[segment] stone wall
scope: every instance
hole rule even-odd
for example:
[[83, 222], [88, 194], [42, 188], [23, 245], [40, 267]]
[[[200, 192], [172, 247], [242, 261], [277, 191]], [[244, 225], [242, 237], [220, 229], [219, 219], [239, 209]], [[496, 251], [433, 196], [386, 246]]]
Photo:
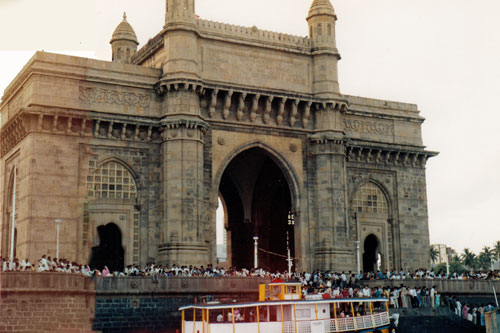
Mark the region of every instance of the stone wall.
[[250, 278], [246, 279], [230, 278], [192, 278], [164, 277], [154, 280], [150, 277], [124, 277], [122, 278], [96, 278], [97, 296], [94, 329], [109, 332], [138, 331], [165, 332], [175, 332], [180, 329], [181, 317], [178, 308], [185, 305], [198, 302], [200, 297], [208, 295], [216, 299], [258, 300], [258, 283], [268, 282], [268, 280]]
[[57, 273], [11, 272], [13, 273], [2, 273], [1, 284], [0, 332], [91, 332], [95, 307], [95, 284], [83, 276]]

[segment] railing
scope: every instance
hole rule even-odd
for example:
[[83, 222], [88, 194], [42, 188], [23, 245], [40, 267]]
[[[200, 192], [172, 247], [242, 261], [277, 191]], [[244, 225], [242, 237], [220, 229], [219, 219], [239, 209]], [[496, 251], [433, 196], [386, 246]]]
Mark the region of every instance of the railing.
[[[286, 333], [305, 333], [318, 332], [313, 328], [317, 325], [324, 326], [324, 332], [331, 333], [357, 331], [390, 325], [390, 321], [388, 312], [383, 312], [365, 316], [320, 320], [303, 320], [295, 322], [291, 321], [279, 322], [264, 322], [256, 323], [238, 322], [235, 324], [236, 332], [254, 332], [259, 326], [261, 332], [272, 333], [280, 333], [284, 331]], [[204, 325], [202, 322], [196, 322], [194, 327], [195, 331], [204, 332], [212, 332], [216, 330], [219, 332], [233, 332], [233, 323], [212, 323]], [[193, 332], [193, 321], [186, 321], [185, 326], [185, 332]]]
[[376, 313], [372, 315], [361, 316], [357, 317], [351, 317], [332, 319], [328, 321], [325, 321], [325, 332], [341, 332], [358, 330], [374, 328], [375, 327], [379, 327], [390, 324], [390, 321], [388, 312], [384, 312], [380, 313]]

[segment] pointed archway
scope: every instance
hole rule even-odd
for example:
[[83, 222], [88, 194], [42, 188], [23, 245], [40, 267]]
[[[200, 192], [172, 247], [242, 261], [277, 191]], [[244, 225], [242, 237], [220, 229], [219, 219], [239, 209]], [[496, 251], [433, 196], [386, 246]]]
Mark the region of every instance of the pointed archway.
[[250, 148], [236, 155], [226, 167], [220, 181], [219, 192], [225, 203], [227, 214], [227, 253], [229, 265], [239, 268], [249, 268], [253, 267], [254, 236], [259, 237], [259, 266], [272, 271], [278, 270], [282, 271], [287, 268], [286, 255], [289, 247], [292, 258], [295, 254], [294, 223], [289, 217], [292, 207], [292, 198], [290, 185], [285, 174], [269, 152], [261, 148]]
[[376, 272], [378, 269], [378, 262], [380, 253], [379, 246], [379, 242], [376, 236], [371, 234], [366, 237], [364, 241], [363, 264], [363, 272]]

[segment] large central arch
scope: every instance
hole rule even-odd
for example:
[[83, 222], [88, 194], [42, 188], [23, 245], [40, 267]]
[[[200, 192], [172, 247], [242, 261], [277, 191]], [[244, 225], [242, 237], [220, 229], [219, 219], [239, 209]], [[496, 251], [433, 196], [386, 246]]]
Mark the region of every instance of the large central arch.
[[259, 266], [272, 271], [287, 269], [286, 255], [289, 247], [292, 258], [295, 254], [295, 220], [290, 221], [290, 213], [295, 212], [297, 199], [294, 181], [289, 168], [277, 155], [261, 146], [253, 146], [239, 151], [232, 155], [219, 176], [218, 189], [224, 203], [226, 213], [227, 245], [228, 263], [234, 267], [243, 268], [253, 267], [254, 236], [259, 237]]

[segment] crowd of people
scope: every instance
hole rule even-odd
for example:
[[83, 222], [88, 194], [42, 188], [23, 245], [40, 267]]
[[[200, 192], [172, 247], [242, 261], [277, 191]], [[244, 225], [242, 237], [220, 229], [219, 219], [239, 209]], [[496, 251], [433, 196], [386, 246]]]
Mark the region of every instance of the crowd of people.
[[449, 298], [448, 303], [451, 310], [458, 316], [476, 325], [485, 326], [485, 313], [494, 310], [493, 304], [484, 304], [476, 305], [468, 303], [462, 303], [458, 298], [453, 296]]
[[484, 326], [484, 313], [493, 309], [493, 305], [474, 305], [463, 303], [455, 297], [442, 298], [436, 287], [426, 288], [407, 287], [401, 283], [399, 287], [380, 287], [370, 288], [365, 281], [384, 280], [399, 281], [410, 280], [438, 280], [442, 279], [461, 280], [500, 280], [499, 271], [481, 272], [466, 272], [462, 273], [454, 272], [448, 275], [442, 271], [437, 273], [424, 269], [419, 269], [413, 272], [396, 271], [356, 274], [350, 271], [341, 273], [317, 270], [313, 272], [295, 272], [291, 274], [287, 272], [278, 272], [272, 273], [261, 268], [253, 269], [237, 269], [233, 267], [226, 269], [222, 267], [209, 265], [200, 267], [194, 266], [162, 265], [150, 264], [143, 267], [136, 265], [129, 265], [122, 271], [110, 271], [106, 265], [101, 270], [64, 259], [53, 258], [44, 255], [35, 263], [31, 263], [28, 259], [18, 260], [10, 260], [0, 257], [0, 266], [3, 272], [16, 271], [31, 272], [55, 272], [80, 274], [91, 277], [96, 276], [110, 277], [133, 276], [152, 277], [155, 283], [159, 277], [233, 277], [248, 278], [246, 277], [277, 279], [291, 279], [301, 282], [304, 296], [315, 294], [325, 294], [333, 298], [349, 298], [380, 297], [389, 299], [390, 306], [394, 308], [437, 308], [443, 306], [449, 306], [454, 313], [475, 324]]
[[159, 265], [152, 263], [142, 267], [138, 265], [130, 265], [119, 271], [112, 271], [105, 265], [101, 270], [64, 259], [53, 258], [45, 255], [35, 263], [31, 263], [28, 258], [21, 260], [17, 259], [11, 260], [0, 257], [0, 266], [3, 272], [12, 271], [36, 271], [40, 272], [47, 271], [73, 273], [78, 273], [90, 276], [157, 276], [208, 277], [246, 277], [295, 279], [305, 283], [305, 285], [314, 283], [335, 288], [339, 287], [344, 288], [349, 285], [354, 285], [360, 281], [379, 280], [441, 280], [445, 279], [454, 280], [500, 280], [500, 275], [498, 271], [464, 272], [452, 272], [448, 275], [442, 271], [435, 273], [431, 270], [421, 269], [414, 271], [386, 271], [368, 272], [358, 275], [350, 271], [346, 272], [322, 272], [318, 270], [311, 272], [295, 272], [291, 274], [287, 272], [270, 272], [261, 268], [253, 269], [237, 269], [233, 267], [227, 268], [212, 265], [202, 266]]

